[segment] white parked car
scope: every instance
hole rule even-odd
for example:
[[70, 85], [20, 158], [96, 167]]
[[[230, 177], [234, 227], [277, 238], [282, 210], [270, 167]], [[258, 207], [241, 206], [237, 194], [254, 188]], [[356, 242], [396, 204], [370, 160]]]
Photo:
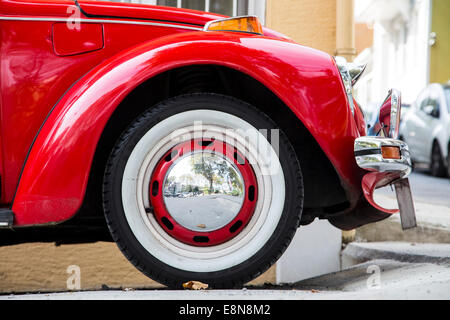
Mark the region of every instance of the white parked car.
[[434, 83], [426, 87], [418, 96], [410, 111], [404, 116], [400, 130], [400, 139], [406, 141], [409, 146], [412, 160], [416, 164], [424, 164], [429, 167], [432, 175], [437, 176], [443, 176], [450, 175], [450, 84], [440, 84]]

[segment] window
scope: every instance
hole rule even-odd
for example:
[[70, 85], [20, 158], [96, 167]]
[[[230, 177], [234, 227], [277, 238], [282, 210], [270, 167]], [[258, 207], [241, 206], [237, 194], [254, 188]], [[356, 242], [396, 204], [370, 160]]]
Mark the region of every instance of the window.
[[420, 110], [424, 111], [424, 110], [429, 104], [429, 100], [430, 99], [427, 98], [423, 99], [420, 103]]
[[416, 101], [416, 106], [422, 111], [428, 104], [428, 88], [425, 88], [419, 95], [419, 96]]
[[439, 118], [440, 116], [440, 88], [438, 88], [435, 86], [431, 88], [431, 92], [429, 100], [429, 106], [430, 104], [433, 108], [432, 116]]
[[436, 90], [432, 90], [435, 88], [430, 88], [424, 97], [424, 99], [420, 101], [420, 110], [431, 117], [438, 118], [440, 117], [440, 104], [438, 95], [436, 95]]
[[430, 98], [430, 99], [428, 104], [433, 107], [433, 114], [439, 114], [440, 109], [440, 105], [439, 100], [438, 98]]
[[117, 0], [115, 1], [157, 5], [191, 9], [216, 13], [230, 16], [257, 15], [263, 25], [264, 24], [265, 18], [265, 0]]

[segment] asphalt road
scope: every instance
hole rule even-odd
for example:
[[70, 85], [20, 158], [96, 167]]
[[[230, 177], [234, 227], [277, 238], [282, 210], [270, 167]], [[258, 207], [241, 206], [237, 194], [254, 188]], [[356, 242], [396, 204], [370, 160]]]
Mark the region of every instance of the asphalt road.
[[[437, 178], [430, 175], [426, 170], [420, 169], [415, 169], [410, 176], [410, 182], [412, 194], [415, 201], [450, 207], [450, 178]], [[396, 196], [389, 186], [376, 191], [382, 194], [394, 197]]]

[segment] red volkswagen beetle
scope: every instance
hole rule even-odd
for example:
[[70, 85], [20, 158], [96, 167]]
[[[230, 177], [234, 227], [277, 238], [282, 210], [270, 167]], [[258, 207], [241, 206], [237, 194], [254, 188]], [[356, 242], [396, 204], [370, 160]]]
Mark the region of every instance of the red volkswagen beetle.
[[[411, 166], [407, 145], [397, 139], [401, 94], [393, 89], [380, 109], [378, 136], [367, 136], [362, 112], [352, 95], [352, 86], [363, 71], [362, 67], [349, 64], [343, 59], [298, 44], [280, 34], [262, 27], [257, 18], [251, 16], [232, 18], [196, 11], [162, 7], [90, 1], [50, 0], [0, 0], [1, 118], [0, 155], [1, 197], [0, 226], [17, 230], [71, 226], [81, 229], [93, 221], [105, 221], [112, 237], [127, 258], [146, 275], [173, 288], [188, 280], [199, 280], [216, 287], [232, 287], [245, 283], [269, 268], [286, 249], [299, 226], [311, 223], [315, 218], [326, 219], [341, 229], [350, 229], [385, 218], [398, 211], [381, 208], [373, 200], [374, 188], [395, 183], [404, 227], [414, 226], [414, 212], [407, 179]], [[65, 241], [63, 232], [57, 241]]]

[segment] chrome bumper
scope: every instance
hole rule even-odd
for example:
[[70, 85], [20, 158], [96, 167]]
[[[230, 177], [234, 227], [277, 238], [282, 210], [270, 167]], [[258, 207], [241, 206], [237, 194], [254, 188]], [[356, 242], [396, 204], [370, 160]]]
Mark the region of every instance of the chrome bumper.
[[[354, 148], [355, 158], [358, 166], [365, 170], [377, 172], [395, 172], [399, 174], [399, 178], [406, 178], [411, 173], [412, 167], [408, 145], [402, 141], [390, 138], [370, 136], [364, 136], [356, 139], [355, 141]], [[384, 159], [382, 153], [382, 147], [399, 147], [401, 158], [399, 159]]]
[[[365, 174], [362, 180], [362, 187], [364, 195], [368, 202], [374, 207], [382, 212], [391, 214], [399, 212], [403, 229], [408, 229], [416, 226], [415, 210], [409, 183], [408, 176], [411, 173], [412, 167], [409, 150], [407, 144], [402, 141], [390, 138], [370, 136], [365, 136], [356, 139], [354, 146], [355, 159], [359, 167], [371, 172]], [[385, 186], [393, 183], [395, 187], [399, 209], [386, 209], [378, 205], [374, 199], [374, 193], [375, 189]], [[383, 155], [383, 147], [397, 147], [399, 152], [394, 154], [400, 158], [386, 158]]]

